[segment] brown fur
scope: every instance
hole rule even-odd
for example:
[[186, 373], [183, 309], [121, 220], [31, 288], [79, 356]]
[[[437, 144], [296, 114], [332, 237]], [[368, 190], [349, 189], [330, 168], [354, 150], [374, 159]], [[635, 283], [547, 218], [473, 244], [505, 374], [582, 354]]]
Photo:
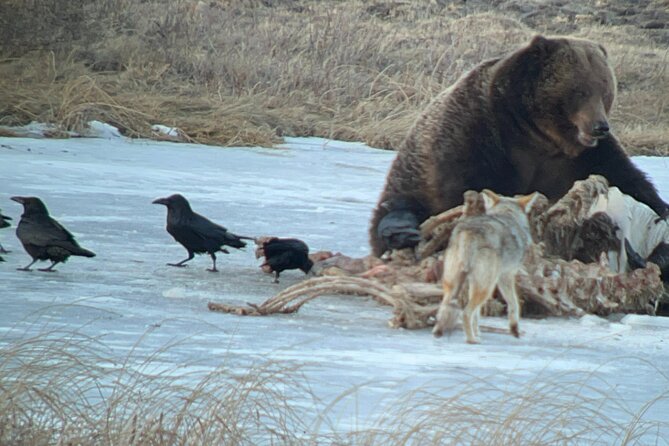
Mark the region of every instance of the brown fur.
[[[593, 41], [571, 38], [547, 38], [538, 35], [527, 45], [505, 56], [481, 63], [435, 99], [415, 122], [390, 169], [379, 204], [398, 197], [415, 201], [417, 208], [426, 210], [421, 220], [461, 204], [464, 191], [488, 188], [503, 195], [526, 194], [539, 190], [553, 202], [562, 197], [576, 180], [583, 179], [592, 173], [601, 174], [624, 192], [647, 204], [659, 215], [666, 216], [668, 208], [646, 176], [633, 165], [615, 137], [608, 130], [608, 117], [614, 100], [616, 83], [604, 49]], [[387, 248], [377, 234], [377, 225], [390, 210], [377, 206], [371, 221], [370, 239], [374, 254], [380, 256]]]

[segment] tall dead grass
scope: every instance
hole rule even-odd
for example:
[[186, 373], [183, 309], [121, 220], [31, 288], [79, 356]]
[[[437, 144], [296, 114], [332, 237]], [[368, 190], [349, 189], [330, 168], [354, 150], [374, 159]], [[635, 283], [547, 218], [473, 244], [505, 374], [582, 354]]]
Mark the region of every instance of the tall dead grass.
[[[272, 145], [284, 135], [303, 136], [310, 135], [364, 141], [376, 147], [397, 148], [417, 114], [441, 91], [481, 60], [498, 55], [516, 47], [538, 31], [521, 23], [524, 14], [498, 13], [490, 6], [468, 7], [465, 2], [390, 2], [287, 0], [150, 0], [139, 2], [124, 0], [94, 0], [86, 3], [81, 13], [58, 20], [58, 7], [67, 0], [33, 0], [47, 6], [26, 14], [20, 2], [6, 12], [16, 17], [5, 24], [16, 29], [12, 45], [5, 47], [0, 65], [0, 124], [18, 125], [33, 120], [55, 123], [67, 130], [80, 130], [90, 118], [112, 123], [131, 136], [151, 136], [150, 124], [159, 123], [179, 127], [194, 141], [227, 145]], [[632, 151], [669, 151], [667, 49], [633, 28], [585, 23], [577, 34], [595, 38], [609, 47], [622, 89], [613, 125]], [[58, 40], [52, 43], [22, 34], [36, 23], [55, 30]]]
[[74, 332], [55, 330], [0, 347], [0, 445], [96, 444], [137, 445], [187, 445], [302, 444], [300, 438], [305, 429], [298, 412], [287, 400], [287, 395], [302, 391], [304, 397], [310, 395], [297, 369], [267, 361], [242, 372], [227, 369], [224, 364], [216, 369], [169, 363], [160, 358], [176, 345], [170, 345], [147, 356], [132, 352], [124, 358], [115, 359], [110, 347], [97, 339]]
[[669, 422], [664, 415], [669, 398], [668, 375], [639, 359], [639, 369], [651, 370], [656, 376], [655, 382], [638, 384], [657, 388], [657, 396], [643, 404], [632, 400], [596, 373], [538, 374], [526, 382], [514, 375], [500, 379], [501, 371], [487, 379], [449, 371], [454, 383], [446, 387], [429, 386], [390, 394], [370, 419], [354, 420], [359, 428], [343, 427], [332, 421], [349, 398], [355, 398], [361, 388], [353, 388], [326, 404], [318, 399], [299, 366], [269, 360], [243, 368], [229, 369], [224, 357], [217, 368], [178, 363], [172, 354], [174, 347], [188, 345], [189, 339], [175, 340], [156, 351], [145, 353], [141, 338], [128, 354], [118, 356], [118, 346], [73, 330], [43, 330], [40, 334], [11, 341], [5, 338], [0, 346], [0, 444], [29, 446], [59, 444], [113, 445], [254, 445], [258, 444], [409, 445], [465, 445], [668, 444]]
[[[570, 445], [577, 444], [600, 445], [625, 445], [668, 444], [669, 424], [663, 414], [669, 401], [668, 377], [657, 370], [657, 382], [644, 384], [658, 388], [658, 394], [639, 408], [633, 410], [626, 397], [594, 375], [583, 372], [568, 372], [552, 376], [540, 374], [528, 382], [519, 382], [508, 376], [508, 386], [495, 385], [497, 375], [488, 380], [469, 376], [461, 377], [458, 383], [448, 388], [421, 388], [402, 396], [392, 403], [390, 411], [378, 419], [373, 428], [356, 433], [361, 444], [398, 446], [425, 444], [438, 445]], [[643, 369], [650, 365], [640, 360], [639, 367]], [[515, 385], [520, 391], [511, 390]]]

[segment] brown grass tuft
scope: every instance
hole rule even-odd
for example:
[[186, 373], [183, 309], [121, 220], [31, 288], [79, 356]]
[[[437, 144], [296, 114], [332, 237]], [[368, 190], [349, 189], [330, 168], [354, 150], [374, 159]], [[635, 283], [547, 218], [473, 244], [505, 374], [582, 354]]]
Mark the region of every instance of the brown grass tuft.
[[268, 361], [239, 372], [227, 369], [224, 364], [217, 368], [167, 362], [159, 358], [179, 343], [174, 343], [147, 355], [132, 351], [125, 358], [115, 359], [110, 348], [99, 340], [78, 333], [55, 330], [0, 347], [0, 445], [99, 444], [165, 445], [252, 444], [301, 444], [296, 437], [306, 429], [297, 413], [286, 398], [294, 391], [307, 398], [310, 393], [304, 386], [298, 369]]
[[[501, 380], [499, 371], [488, 379], [459, 374], [450, 387], [423, 387], [407, 393], [392, 401], [373, 427], [355, 434], [356, 444], [372, 445], [381, 444], [392, 446], [415, 444], [448, 445], [521, 445], [614, 444], [618, 445], [639, 444], [665, 444], [664, 436], [669, 435], [669, 424], [662, 414], [669, 397], [666, 387], [669, 377], [644, 360], [639, 358], [638, 370], [652, 371], [658, 379], [652, 385], [658, 389], [657, 396], [633, 409], [626, 403], [628, 399], [591, 372], [566, 372], [553, 375], [539, 373], [528, 381], [509, 376]], [[507, 382], [500, 386], [492, 382]]]

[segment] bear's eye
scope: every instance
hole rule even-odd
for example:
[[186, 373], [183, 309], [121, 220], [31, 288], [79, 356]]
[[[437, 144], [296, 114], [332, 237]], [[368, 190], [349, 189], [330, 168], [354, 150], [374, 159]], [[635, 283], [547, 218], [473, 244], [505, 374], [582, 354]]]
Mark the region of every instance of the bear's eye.
[[586, 91], [581, 89], [577, 89], [579, 90], [575, 90], [572, 92], [572, 96], [577, 99], [585, 99], [588, 95]]

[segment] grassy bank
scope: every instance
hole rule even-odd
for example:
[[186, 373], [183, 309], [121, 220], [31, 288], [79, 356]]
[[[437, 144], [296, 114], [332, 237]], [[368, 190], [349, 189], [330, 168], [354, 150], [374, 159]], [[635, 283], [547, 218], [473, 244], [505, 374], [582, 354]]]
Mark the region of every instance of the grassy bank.
[[118, 345], [74, 331], [55, 329], [12, 342], [0, 342], [0, 443], [7, 446], [76, 445], [319, 445], [477, 445], [666, 444], [669, 422], [659, 413], [668, 397], [666, 375], [643, 359], [639, 359], [639, 370], [649, 369], [658, 376], [656, 383], [657, 397], [632, 404], [624, 390], [605, 382], [597, 373], [577, 372], [528, 376], [522, 373], [502, 378], [497, 370], [488, 379], [472, 376], [456, 368], [446, 373], [455, 373], [453, 385], [445, 387], [431, 386], [390, 394], [372, 418], [356, 420], [356, 428], [348, 427], [342, 410], [358, 399], [361, 388], [353, 388], [329, 401], [320, 401], [298, 366], [269, 360], [241, 368], [229, 368], [223, 356], [219, 367], [173, 363], [168, 359], [176, 346], [195, 345], [194, 340], [178, 339], [147, 356], [142, 353], [142, 338], [128, 353], [118, 355]]
[[7, 0], [0, 8], [2, 45], [0, 55], [0, 125], [18, 125], [33, 121], [54, 123], [64, 130], [80, 130], [91, 118], [113, 123], [129, 136], [153, 137], [150, 126], [157, 123], [179, 127], [192, 141], [224, 145], [271, 145], [284, 136], [315, 136], [364, 141], [375, 147], [396, 148], [420, 110], [436, 95], [478, 62], [517, 47], [536, 33], [568, 34], [591, 38], [607, 46], [619, 83], [619, 97], [611, 123], [631, 153], [669, 153], [669, 29], [658, 28], [669, 1], [653, 1], [641, 7], [625, 0], [572, 2], [512, 1], [455, 1], [395, 2], [280, 0], [150, 0], [139, 2], [124, 0], [35, 0], [30, 2]]

